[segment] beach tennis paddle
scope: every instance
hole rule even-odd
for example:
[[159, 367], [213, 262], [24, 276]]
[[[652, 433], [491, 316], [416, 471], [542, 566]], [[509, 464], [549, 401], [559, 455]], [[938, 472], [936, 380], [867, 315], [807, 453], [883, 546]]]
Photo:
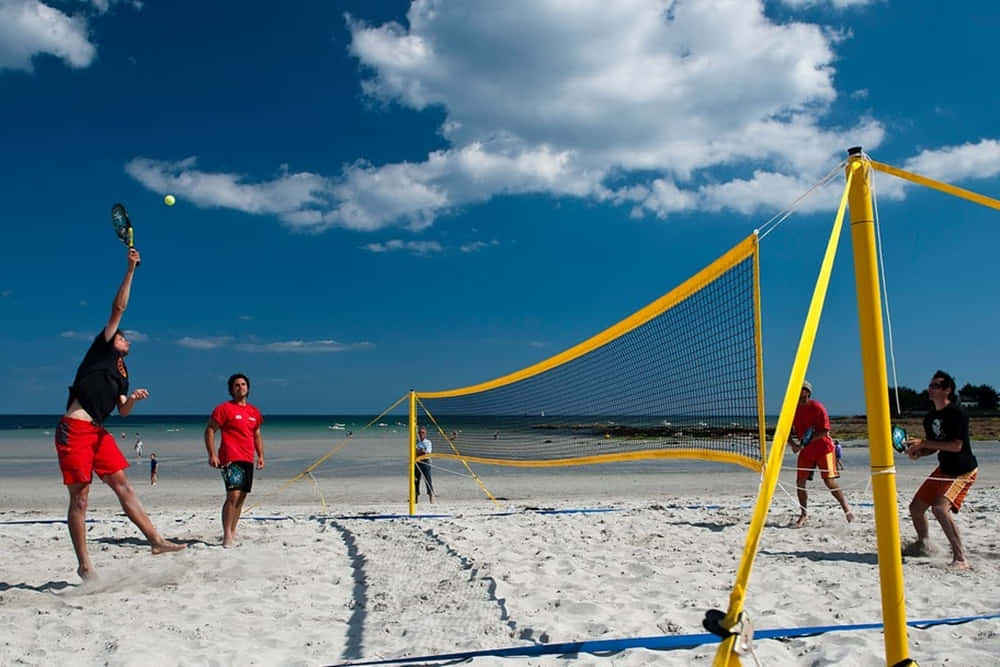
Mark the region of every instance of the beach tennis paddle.
[[117, 203], [112, 206], [111, 213], [112, 223], [117, 237], [130, 249], [134, 249], [134, 230], [127, 212], [124, 206], [120, 203]]
[[901, 453], [906, 451], [907, 447], [905, 443], [908, 438], [907, 433], [903, 428], [897, 425], [893, 425], [891, 431], [893, 448], [898, 452]]

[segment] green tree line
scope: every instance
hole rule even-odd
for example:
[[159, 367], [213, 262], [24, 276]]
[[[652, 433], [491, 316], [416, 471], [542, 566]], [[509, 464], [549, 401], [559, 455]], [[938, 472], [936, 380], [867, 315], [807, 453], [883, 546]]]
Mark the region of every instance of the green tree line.
[[[930, 405], [929, 395], [927, 389], [918, 392], [909, 387], [898, 386], [899, 406], [897, 410], [896, 393], [896, 388], [889, 386], [889, 398], [891, 415], [895, 415], [926, 411]], [[1000, 402], [1000, 396], [994, 387], [986, 384], [980, 385], [972, 385], [967, 383], [958, 390], [961, 402], [973, 403], [976, 405], [968, 405], [965, 409], [975, 411], [996, 411]]]

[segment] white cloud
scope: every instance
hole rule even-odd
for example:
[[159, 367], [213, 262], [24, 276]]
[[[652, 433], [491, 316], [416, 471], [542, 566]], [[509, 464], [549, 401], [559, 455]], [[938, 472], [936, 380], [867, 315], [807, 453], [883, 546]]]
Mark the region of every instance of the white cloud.
[[5, 289], [1, 291], [0, 292], [0, 297], [6, 298], [12, 295], [13, 291], [9, 289]]
[[329, 352], [340, 352], [352, 350], [374, 348], [373, 344], [368, 342], [350, 343], [343, 343], [330, 339], [307, 341], [300, 340], [280, 341], [268, 343], [251, 343], [239, 344], [234, 347], [240, 351], [261, 352], [297, 352], [306, 353]]
[[97, 333], [88, 333], [71, 330], [60, 332], [60, 337], [75, 340], [93, 340]]
[[4, 68], [33, 71], [32, 59], [35, 55], [45, 53], [56, 56], [72, 67], [81, 68], [89, 66], [96, 56], [96, 46], [90, 41], [87, 20], [82, 16], [70, 16], [57, 9], [36, 0], [0, 0], [0, 71]]
[[246, 176], [238, 174], [202, 172], [196, 168], [196, 158], [192, 157], [175, 162], [136, 158], [126, 163], [126, 172], [151, 190], [163, 193], [172, 193], [198, 206], [230, 208], [254, 214], [275, 214], [292, 226], [314, 227], [316, 221], [311, 215], [317, 207], [327, 206], [331, 185], [325, 178], [308, 172], [290, 173], [284, 165], [278, 176], [269, 181], [249, 182]]
[[185, 336], [177, 341], [178, 345], [192, 349], [201, 350], [207, 350], [216, 349], [225, 346], [234, 339], [229, 336], [205, 337], [200, 338], [196, 337]]
[[884, 0], [780, 0], [781, 4], [794, 9], [802, 9], [819, 6], [829, 6], [835, 9], [844, 9], [869, 5], [886, 1]]
[[[369, 231], [396, 225], [423, 230], [439, 216], [504, 195], [536, 193], [583, 198], [630, 207], [632, 215], [666, 217], [678, 211], [731, 209], [746, 213], [786, 205], [843, 158], [843, 148], [860, 143], [872, 151], [883, 141], [884, 127], [875, 119], [862, 119], [852, 126], [830, 127], [825, 115], [838, 95], [834, 87], [835, 46], [849, 39], [847, 34], [805, 21], [774, 23], [765, 15], [763, 0], [617, 0], [576, 0], [570, 10], [562, 0], [414, 0], [409, 9], [406, 26], [393, 22], [373, 26], [347, 15], [351, 53], [361, 66], [363, 91], [373, 100], [418, 110], [435, 106], [445, 115], [439, 132], [449, 145], [419, 161], [374, 165], [360, 158], [333, 176], [287, 171], [270, 180], [199, 170], [193, 158], [175, 163], [136, 157], [127, 171], [153, 191], [178, 193], [199, 206], [223, 206], [251, 213], [274, 214], [291, 227], [317, 231], [334, 226]], [[409, 249], [389, 242], [364, 246], [374, 252]], [[834, 8], [860, 3], [832, 0]], [[721, 182], [713, 173], [721, 167], [727, 175]]]
[[311, 341], [298, 340], [267, 342], [254, 341], [246, 343], [234, 343], [235, 339], [231, 336], [201, 337], [191, 337], [187, 336], [178, 340], [177, 344], [191, 349], [202, 350], [210, 350], [230, 347], [237, 350], [252, 352], [339, 352], [360, 349], [365, 349], [375, 347], [372, 343], [367, 342], [349, 343], [343, 343], [330, 339], [315, 340]]
[[[60, 333], [60, 337], [75, 340], [83, 340], [92, 341], [96, 336], [97, 332], [82, 332], [74, 330], [67, 330]], [[122, 332], [130, 342], [147, 342], [151, 340], [148, 335], [139, 331], [124, 329]]]
[[393, 239], [385, 242], [378, 242], [370, 243], [360, 246], [364, 249], [376, 253], [381, 253], [397, 251], [405, 251], [415, 255], [428, 255], [442, 252], [443, 248], [439, 242], [435, 241], [405, 241], [397, 239]]
[[1000, 173], [1000, 141], [991, 139], [983, 139], [976, 143], [968, 143], [958, 146], [945, 147], [934, 150], [925, 150], [906, 161], [902, 168], [933, 179], [949, 182], [979, 178], [990, 178]]
[[477, 241], [470, 242], [459, 246], [459, 250], [464, 253], [470, 253], [477, 252], [485, 248], [499, 245], [498, 241], [494, 240], [487, 242], [477, 240]]

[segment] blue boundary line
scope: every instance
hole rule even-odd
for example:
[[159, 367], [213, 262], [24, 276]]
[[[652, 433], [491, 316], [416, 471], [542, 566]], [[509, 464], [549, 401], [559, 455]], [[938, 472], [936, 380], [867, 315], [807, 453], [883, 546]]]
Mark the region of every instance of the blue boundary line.
[[[714, 634], [703, 633], [686, 635], [655, 636], [607, 640], [597, 640], [493, 649], [436, 655], [414, 656], [401, 658], [335, 663], [336, 667], [417, 663], [428, 663], [448, 661], [462, 661], [478, 657], [534, 657], [553, 654], [604, 653], [616, 653], [627, 649], [640, 648], [663, 650], [690, 648], [720, 642], [722, 638]], [[813, 636], [834, 632], [883, 629], [883, 623], [818, 626], [761, 630], [755, 631], [753, 639], [783, 639]], [[1000, 612], [982, 615], [913, 621], [907, 621], [907, 626], [924, 629], [939, 625], [956, 625], [978, 620], [1000, 619]]]

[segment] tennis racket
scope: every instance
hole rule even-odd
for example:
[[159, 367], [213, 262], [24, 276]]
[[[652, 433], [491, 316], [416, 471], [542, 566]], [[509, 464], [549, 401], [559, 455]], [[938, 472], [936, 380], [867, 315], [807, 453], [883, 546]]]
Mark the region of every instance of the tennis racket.
[[891, 431], [893, 448], [900, 453], [905, 452], [907, 448], [905, 442], [908, 438], [907, 433], [903, 428], [897, 425], [893, 425]]
[[113, 226], [117, 237], [130, 249], [134, 248], [134, 230], [127, 212], [124, 206], [120, 203], [115, 203], [111, 210], [111, 217]]

